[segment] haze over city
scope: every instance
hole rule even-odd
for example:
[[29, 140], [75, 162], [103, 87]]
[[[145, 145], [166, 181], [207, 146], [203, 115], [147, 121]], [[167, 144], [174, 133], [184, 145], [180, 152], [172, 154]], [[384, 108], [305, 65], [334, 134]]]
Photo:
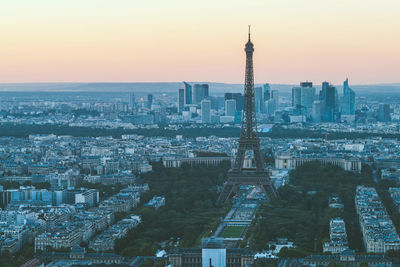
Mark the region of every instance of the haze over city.
[[400, 1], [319, 0], [245, 1], [112, 0], [59, 0], [7, 1], [0, 4], [0, 267], [123, 266], [132, 267], [400, 267]]

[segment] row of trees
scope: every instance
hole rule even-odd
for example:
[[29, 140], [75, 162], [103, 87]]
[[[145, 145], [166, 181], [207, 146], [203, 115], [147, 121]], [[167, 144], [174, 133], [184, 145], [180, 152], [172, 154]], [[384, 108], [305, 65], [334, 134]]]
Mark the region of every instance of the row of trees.
[[[350, 247], [359, 251], [363, 251], [362, 239], [355, 210], [354, 198], [356, 186], [361, 184], [373, 186], [374, 183], [372, 178], [371, 171], [367, 166], [363, 166], [363, 171], [361, 174], [345, 171], [340, 168], [329, 165], [324, 166], [317, 162], [311, 162], [303, 165], [290, 173], [290, 183], [279, 189], [280, 199], [262, 206], [259, 211], [259, 222], [254, 226], [257, 233], [254, 237], [251, 243], [253, 248], [258, 250], [265, 249], [267, 242], [275, 238], [286, 237], [293, 240], [298, 247], [297, 252], [290, 250], [288, 252], [293, 253], [299, 253], [305, 255], [310, 253], [322, 251], [322, 243], [327, 240], [329, 233], [329, 219], [335, 217], [341, 217], [345, 220], [349, 243]], [[333, 193], [337, 194], [340, 198], [344, 205], [344, 211], [329, 208], [328, 204], [329, 198]]]
[[[23, 138], [27, 137], [31, 134], [42, 134], [71, 135], [77, 137], [89, 137], [110, 136], [121, 139], [121, 135], [128, 134], [133, 134], [142, 135], [148, 137], [158, 136], [169, 137], [174, 137], [178, 134], [188, 138], [193, 138], [201, 136], [209, 136], [213, 135], [221, 137], [238, 137], [240, 134], [240, 128], [234, 126], [221, 128], [205, 127], [194, 127], [196, 128], [187, 127], [176, 130], [170, 130], [161, 125], [156, 129], [124, 129], [120, 128], [116, 129], [111, 129], [84, 127], [72, 127], [65, 125], [58, 125], [50, 124], [38, 125], [6, 123], [0, 123], [0, 136]], [[400, 134], [370, 133], [351, 133], [329, 132], [309, 130], [288, 129], [278, 126], [274, 126], [271, 132], [258, 134], [262, 137], [279, 138], [326, 138], [331, 140], [340, 139], [362, 139], [375, 136], [386, 138], [393, 138], [400, 139]]]
[[13, 255], [10, 255], [7, 250], [2, 254], [0, 256], [0, 266], [3, 267], [14, 267], [19, 266], [34, 258], [34, 249], [33, 244], [29, 245], [25, 245], [20, 251]]
[[120, 183], [110, 185], [106, 184], [98, 183], [91, 183], [83, 181], [75, 187], [79, 188], [81, 187], [91, 189], [97, 189], [99, 192], [100, 201], [101, 201], [110, 197], [116, 194], [121, 191], [121, 189], [125, 188], [128, 186]]
[[143, 176], [144, 182], [149, 184], [150, 190], [142, 195], [142, 203], [145, 203], [155, 195], [163, 195], [166, 199], [166, 205], [156, 210], [150, 207], [142, 206], [135, 213], [142, 215], [142, 223], [136, 228], [131, 231], [125, 238], [121, 239], [116, 242], [115, 251], [124, 256], [146, 255], [147, 256], [154, 255], [155, 251], [160, 248], [162, 243], [166, 246], [179, 243], [180, 246], [188, 247], [192, 247], [200, 244], [200, 236], [208, 234], [214, 230], [220, 219], [226, 212], [227, 208], [216, 207], [215, 203], [218, 195], [217, 191], [217, 187], [222, 184], [230, 164], [225, 164], [215, 167], [205, 167], [207, 166], [196, 167], [184, 166], [180, 168], [164, 168], [161, 162], [153, 163], [153, 172], [148, 173]]

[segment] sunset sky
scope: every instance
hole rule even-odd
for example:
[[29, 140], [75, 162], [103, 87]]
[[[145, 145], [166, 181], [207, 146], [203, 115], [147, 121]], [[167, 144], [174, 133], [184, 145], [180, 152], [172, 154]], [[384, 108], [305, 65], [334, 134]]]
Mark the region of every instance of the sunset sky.
[[179, 0], [1, 0], [0, 8], [0, 82], [119, 82], [198, 81], [242, 83], [244, 79], [245, 54], [243, 50], [247, 37], [247, 25], [252, 24], [252, 39], [255, 46], [254, 61], [256, 83], [298, 83], [304, 79], [320, 84], [324, 79], [338, 85], [348, 76], [352, 84], [391, 83], [400, 82], [400, 1], [394, 0]]

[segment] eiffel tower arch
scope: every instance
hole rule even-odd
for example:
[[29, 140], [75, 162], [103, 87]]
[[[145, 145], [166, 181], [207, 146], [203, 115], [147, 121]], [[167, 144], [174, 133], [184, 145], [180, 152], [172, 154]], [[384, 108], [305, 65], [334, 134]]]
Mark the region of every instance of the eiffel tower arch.
[[[254, 85], [253, 58], [254, 46], [250, 38], [250, 25], [249, 27], [248, 41], [245, 46], [246, 58], [245, 83], [244, 94], [244, 106], [242, 118], [241, 134], [238, 142], [239, 144], [237, 154], [233, 166], [228, 173], [228, 179], [224, 185], [221, 193], [217, 201], [218, 204], [222, 204], [230, 197], [232, 193], [236, 192], [241, 185], [253, 185], [261, 187], [267, 198], [272, 199], [278, 197], [277, 192], [269, 177], [268, 171], [266, 170], [263, 157], [260, 148], [260, 141], [258, 137], [257, 130], [254, 97]], [[252, 164], [246, 164], [246, 153], [251, 152], [253, 158], [251, 161]]]

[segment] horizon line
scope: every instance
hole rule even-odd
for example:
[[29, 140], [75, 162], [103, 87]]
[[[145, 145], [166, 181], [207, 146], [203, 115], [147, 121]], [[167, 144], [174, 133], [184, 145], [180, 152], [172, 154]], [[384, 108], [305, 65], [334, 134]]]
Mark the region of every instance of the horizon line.
[[[57, 82], [51, 81], [37, 81], [31, 82], [0, 82], [1, 85], [32, 84], [134, 84], [138, 84], [142, 83], [146, 84], [177, 83], [181, 83], [185, 82], [190, 83], [201, 83], [220, 84], [224, 84], [241, 85], [245, 83], [224, 82], [202, 81], [143, 81], [55, 81]], [[349, 83], [353, 86], [364, 86], [381, 85], [385, 86], [396, 85], [400, 85], [400, 81], [398, 82], [389, 82], [367, 83], [363, 84]], [[263, 84], [278, 85], [299, 85], [302, 81], [301, 81], [297, 83], [272, 83], [266, 82], [260, 83], [258, 82], [253, 84], [257, 85]], [[327, 82], [333, 85], [342, 85], [340, 84], [330, 83], [329, 81], [325, 80], [319, 83], [311, 82], [316, 85], [322, 85], [323, 82]], [[310, 82], [308, 79], [304, 81]]]

